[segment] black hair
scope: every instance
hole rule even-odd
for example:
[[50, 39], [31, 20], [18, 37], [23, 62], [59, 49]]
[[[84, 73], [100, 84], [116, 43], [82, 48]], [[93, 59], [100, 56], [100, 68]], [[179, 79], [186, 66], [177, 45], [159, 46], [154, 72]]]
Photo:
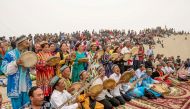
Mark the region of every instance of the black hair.
[[16, 39], [16, 42], [20, 40], [21, 39], [27, 37], [24, 35], [22, 35]]
[[48, 43], [45, 43], [40, 45], [43, 49], [46, 45], [50, 46], [49, 45]]
[[77, 51], [79, 46], [82, 44], [79, 42], [75, 45], [75, 51]]
[[28, 94], [29, 97], [33, 96], [34, 91], [38, 89], [39, 88], [41, 88], [37, 86], [33, 86], [29, 91]]

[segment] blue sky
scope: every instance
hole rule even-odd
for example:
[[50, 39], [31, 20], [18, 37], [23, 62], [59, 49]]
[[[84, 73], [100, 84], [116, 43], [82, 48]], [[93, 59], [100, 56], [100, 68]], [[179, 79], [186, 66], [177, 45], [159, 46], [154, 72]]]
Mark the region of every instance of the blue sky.
[[53, 33], [61, 31], [70, 32], [78, 30], [82, 30], [87, 29], [91, 30], [93, 29], [97, 30], [102, 29], [133, 29], [137, 30], [142, 29], [148, 27], [164, 26], [173, 27], [178, 30], [182, 30], [190, 31], [190, 0], [0, 0], [0, 36], [4, 35], [8, 36], [26, 34], [33, 33]]

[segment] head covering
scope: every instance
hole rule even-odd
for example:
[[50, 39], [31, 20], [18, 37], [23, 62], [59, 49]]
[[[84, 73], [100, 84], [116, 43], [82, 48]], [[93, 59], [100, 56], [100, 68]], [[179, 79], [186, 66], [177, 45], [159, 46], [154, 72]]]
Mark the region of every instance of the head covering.
[[92, 42], [90, 45], [90, 46], [97, 45], [96, 42]]
[[140, 64], [140, 67], [146, 66], [144, 64]]
[[42, 41], [41, 43], [40, 41], [40, 45], [47, 44], [49, 43], [46, 41]]
[[100, 65], [97, 69], [97, 72], [101, 72], [99, 71], [104, 68], [104, 67]]
[[117, 64], [113, 64], [111, 68], [113, 71], [114, 67], [119, 66]]
[[25, 35], [23, 35], [19, 37], [16, 39], [16, 45], [17, 45], [22, 42], [28, 39], [27, 38]]
[[162, 64], [158, 64], [157, 66], [162, 66]]
[[152, 72], [152, 69], [151, 68], [147, 68], [147, 72]]
[[63, 65], [60, 69], [61, 73], [62, 72], [67, 68], [69, 67], [67, 65]]
[[56, 76], [54, 76], [51, 80], [49, 84], [50, 86], [54, 87], [57, 82], [59, 81], [60, 77]]
[[81, 74], [87, 71], [86, 70], [82, 70], [79, 75], [79, 76], [83, 75]]

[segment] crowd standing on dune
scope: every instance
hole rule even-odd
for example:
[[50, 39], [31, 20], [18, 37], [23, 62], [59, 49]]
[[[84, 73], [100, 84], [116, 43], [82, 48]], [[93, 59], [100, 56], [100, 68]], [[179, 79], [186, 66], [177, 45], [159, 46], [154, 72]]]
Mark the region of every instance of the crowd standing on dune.
[[[87, 30], [70, 33], [65, 33], [53, 34], [49, 33], [30, 35], [23, 35], [19, 37], [9, 37], [9, 41], [4, 37], [0, 37], [0, 74], [6, 76], [6, 79], [0, 79], [0, 83], [1, 87], [7, 87], [7, 95], [11, 102], [12, 109], [55, 109], [75, 109], [79, 108], [88, 109], [111, 109], [120, 105], [122, 105], [134, 98], [155, 99], [160, 98], [164, 99], [164, 94], [170, 92], [170, 87], [175, 85], [182, 81], [188, 81], [190, 74], [190, 59], [185, 60], [181, 60], [180, 56], [174, 57], [173, 56], [167, 57], [162, 54], [154, 54], [154, 44], [160, 44], [164, 48], [163, 40], [158, 38], [169, 37], [173, 35], [187, 35], [190, 33], [183, 31], [176, 31], [172, 28], [168, 29], [167, 28], [155, 27], [157, 28], [145, 29], [138, 32], [131, 30], [101, 30], [98, 32], [94, 31], [90, 32]], [[0, 91], [0, 109], [2, 102], [2, 96]], [[149, 47], [146, 51], [143, 45], [149, 45]], [[155, 37], [159, 39], [155, 41]]]

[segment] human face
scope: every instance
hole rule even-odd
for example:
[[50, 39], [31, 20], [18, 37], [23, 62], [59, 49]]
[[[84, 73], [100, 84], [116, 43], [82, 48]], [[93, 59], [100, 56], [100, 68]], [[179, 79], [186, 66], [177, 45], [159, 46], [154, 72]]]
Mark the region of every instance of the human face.
[[35, 51], [37, 51], [37, 52], [41, 50], [42, 49], [40, 45], [41, 44], [35, 44]]
[[146, 70], [145, 66], [143, 66], [140, 68], [141, 70], [142, 71]]
[[118, 48], [117, 48], [116, 52], [119, 53], [121, 53], [121, 51], [120, 47]]
[[83, 51], [84, 48], [83, 45], [79, 45], [78, 50], [79, 51]]
[[30, 99], [33, 105], [37, 106], [41, 106], [43, 104], [44, 98], [44, 94], [42, 89], [40, 88], [36, 89], [33, 93], [33, 96], [30, 97]]
[[47, 43], [44, 47], [43, 49], [42, 47], [42, 51], [47, 53], [48, 51], [49, 53], [49, 45]]
[[63, 43], [61, 47], [62, 52], [63, 51], [66, 51], [68, 47], [67, 45]]
[[117, 74], [120, 74], [120, 68], [117, 66], [116, 65], [113, 69], [113, 72]]
[[50, 51], [53, 52], [54, 52], [56, 48], [54, 44], [51, 44], [50, 47]]
[[96, 45], [92, 45], [91, 47], [92, 51], [96, 51], [97, 47]]
[[106, 52], [109, 52], [110, 51], [110, 47], [107, 47], [106, 50]]
[[159, 70], [161, 70], [162, 66], [160, 65], [158, 65], [157, 68]]
[[99, 76], [101, 74], [103, 78], [105, 75], [105, 70], [106, 69], [102, 68], [99, 73]]
[[64, 70], [62, 73], [62, 76], [67, 79], [71, 77], [70, 76], [71, 72], [69, 67], [68, 67], [65, 69]]
[[89, 73], [87, 73], [86, 71], [82, 73], [82, 78], [83, 80], [87, 80], [89, 77]]
[[65, 87], [64, 79], [60, 79], [58, 82], [57, 86], [56, 87], [56, 88], [60, 88], [58, 89], [62, 91], [66, 88]]
[[147, 75], [151, 76], [152, 75], [152, 71], [147, 71]]
[[19, 46], [20, 46], [24, 49], [28, 48], [30, 45], [28, 40], [26, 40], [22, 41], [20, 44], [19, 42]]

